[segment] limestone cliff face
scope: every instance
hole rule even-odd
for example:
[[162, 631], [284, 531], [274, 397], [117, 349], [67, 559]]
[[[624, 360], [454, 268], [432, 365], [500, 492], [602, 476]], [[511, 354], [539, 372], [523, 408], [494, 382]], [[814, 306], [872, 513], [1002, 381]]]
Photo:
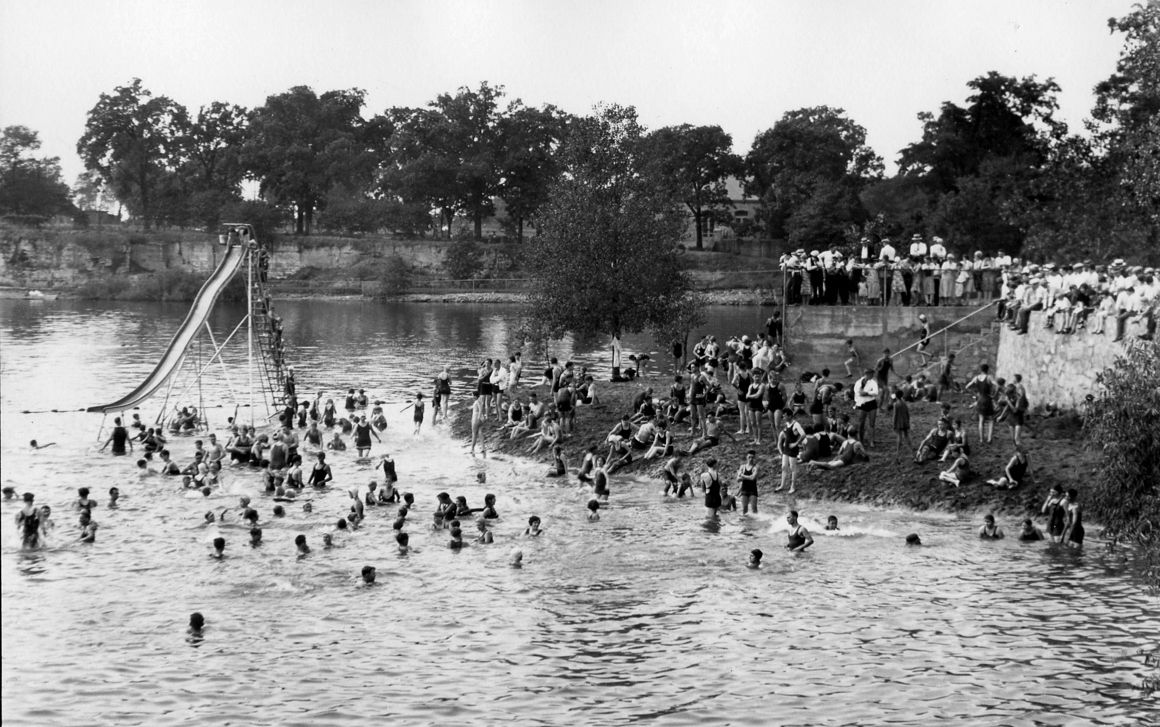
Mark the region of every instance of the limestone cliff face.
[[1084, 329], [1071, 334], [1060, 334], [1046, 328], [1043, 312], [1036, 312], [1031, 315], [1028, 333], [1021, 335], [1005, 327], [1001, 330], [997, 359], [997, 375], [1011, 381], [1014, 374], [1021, 373], [1032, 407], [1051, 404], [1067, 409], [1080, 409], [1087, 395], [1097, 390], [1096, 378], [1099, 372], [1113, 365], [1116, 358], [1124, 354], [1128, 343], [1144, 332], [1140, 321], [1129, 321], [1123, 342], [1115, 342], [1116, 322], [1113, 316], [1103, 321], [1102, 332], [1098, 332], [1101, 323], [1096, 316], [1090, 316]]
[[[178, 270], [207, 275], [214, 269], [223, 252], [214, 235], [197, 232], [141, 232], [52, 229], [38, 230], [3, 228], [0, 232], [0, 286], [67, 290], [94, 279]], [[443, 241], [282, 237], [273, 243], [270, 273], [272, 279], [287, 279], [308, 268], [350, 272], [351, 279], [358, 279], [353, 269], [362, 263], [402, 257], [418, 275], [443, 276], [443, 261], [447, 242]]]

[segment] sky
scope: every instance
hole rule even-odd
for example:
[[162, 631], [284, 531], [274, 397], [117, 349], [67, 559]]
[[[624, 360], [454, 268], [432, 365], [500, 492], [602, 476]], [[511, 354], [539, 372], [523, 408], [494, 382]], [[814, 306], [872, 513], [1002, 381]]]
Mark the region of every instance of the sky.
[[992, 70], [1011, 76], [1053, 77], [1061, 87], [1059, 117], [1077, 132], [1093, 104], [1092, 87], [1113, 72], [1123, 39], [1108, 32], [1106, 20], [1128, 14], [1133, 0], [719, 0], [711, 3], [688, 0], [335, 0], [326, 3], [287, 0], [0, 0], [0, 126], [21, 124], [39, 132], [44, 156], [58, 156], [69, 184], [84, 168], [74, 149], [98, 96], [139, 77], [154, 95], [165, 95], [191, 109], [219, 100], [251, 107], [296, 85], [308, 85], [318, 92], [356, 87], [367, 91], [367, 117], [393, 106], [422, 106], [442, 93], [488, 81], [532, 107], [548, 103], [580, 115], [602, 102], [632, 105], [648, 129], [677, 124], [719, 125], [733, 137], [734, 151], [745, 155], [757, 133], [769, 128], [788, 110], [821, 104], [841, 108], [867, 131], [867, 141], [893, 170], [898, 151], [922, 135], [917, 113], [937, 110], [944, 101], [964, 103], [969, 80]]

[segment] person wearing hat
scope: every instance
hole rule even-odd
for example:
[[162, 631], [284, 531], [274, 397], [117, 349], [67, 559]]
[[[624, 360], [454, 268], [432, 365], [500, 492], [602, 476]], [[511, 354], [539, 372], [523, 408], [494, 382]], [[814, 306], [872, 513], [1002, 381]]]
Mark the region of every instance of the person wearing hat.
[[916, 233], [912, 236], [909, 248], [909, 255], [912, 261], [918, 262], [926, 258], [928, 252], [928, 248], [921, 234]]

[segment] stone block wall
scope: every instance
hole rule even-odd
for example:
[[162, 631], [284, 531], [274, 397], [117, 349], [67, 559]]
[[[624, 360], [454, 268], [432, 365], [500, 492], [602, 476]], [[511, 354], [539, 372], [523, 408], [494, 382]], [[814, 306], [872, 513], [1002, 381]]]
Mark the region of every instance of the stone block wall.
[[[1087, 394], [1096, 392], [1096, 375], [1112, 365], [1126, 350], [1126, 343], [1145, 331], [1141, 320], [1129, 320], [1123, 341], [1116, 342], [1116, 319], [1110, 316], [1104, 320], [1091, 315], [1083, 328], [1071, 334], [1060, 334], [1046, 327], [1043, 312], [1031, 313], [1028, 333], [1020, 334], [1005, 326], [1001, 329], [995, 375], [1011, 381], [1015, 373], [1021, 373], [1032, 408], [1052, 404], [1065, 409], [1080, 409]], [[965, 377], [976, 372], [963, 372]]]

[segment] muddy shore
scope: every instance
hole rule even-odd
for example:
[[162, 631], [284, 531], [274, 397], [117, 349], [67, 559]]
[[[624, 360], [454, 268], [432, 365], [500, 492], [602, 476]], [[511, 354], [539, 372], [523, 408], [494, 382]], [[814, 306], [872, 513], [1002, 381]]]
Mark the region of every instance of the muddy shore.
[[[1023, 438], [1031, 464], [1031, 482], [1016, 490], [996, 490], [985, 482], [1000, 475], [1013, 452], [1009, 426], [997, 422], [992, 443], [979, 443], [970, 396], [951, 396], [952, 417], [967, 421], [973, 478], [958, 488], [937, 479], [938, 473], [949, 465], [935, 461], [919, 464], [913, 462], [913, 449], [897, 453], [888, 415], [878, 417], [874, 447], [867, 449], [871, 461], [830, 471], [799, 468], [796, 497], [809, 500], [839, 501], [919, 511], [934, 510], [953, 513], [994, 512], [1008, 517], [1037, 516], [1050, 485], [1081, 488], [1097, 471], [1096, 457], [1083, 449], [1078, 418], [1071, 414], [1049, 418], [1030, 414]], [[599, 405], [578, 407], [574, 432], [563, 441], [563, 450], [570, 469], [578, 466], [590, 444], [607, 454], [606, 438], [616, 421], [631, 409], [632, 399], [648, 385], [658, 395], [667, 394], [670, 379], [658, 374], [642, 381], [599, 384]], [[780, 458], [767, 420], [764, 425], [761, 446], [752, 445], [750, 436], [723, 437], [719, 445], [684, 458], [684, 470], [696, 476], [709, 458], [716, 458], [723, 481], [730, 483], [750, 447], [758, 452], [760, 497], [772, 496], [780, 480]], [[484, 424], [486, 451], [543, 461], [546, 472], [552, 459], [549, 451], [528, 455], [529, 439], [511, 440], [494, 417]], [[916, 446], [935, 424], [940, 413], [939, 403], [911, 402], [911, 442]], [[660, 472], [664, 459], [634, 462], [614, 473], [613, 484], [626, 473], [655, 479], [658, 496], [663, 488]], [[465, 401], [456, 411], [451, 430], [466, 442], [470, 440], [470, 408]], [[673, 427], [676, 449], [685, 450], [693, 437], [685, 425]], [[515, 393], [524, 402], [533, 390], [544, 400], [549, 388], [521, 385]], [[723, 417], [724, 426], [731, 434], [738, 431], [738, 415]], [[843, 398], [838, 404], [838, 412], [850, 412], [851, 406]], [[734, 401], [736, 392], [726, 383], [722, 390]], [[788, 370], [782, 381], [795, 381], [797, 374]]]

